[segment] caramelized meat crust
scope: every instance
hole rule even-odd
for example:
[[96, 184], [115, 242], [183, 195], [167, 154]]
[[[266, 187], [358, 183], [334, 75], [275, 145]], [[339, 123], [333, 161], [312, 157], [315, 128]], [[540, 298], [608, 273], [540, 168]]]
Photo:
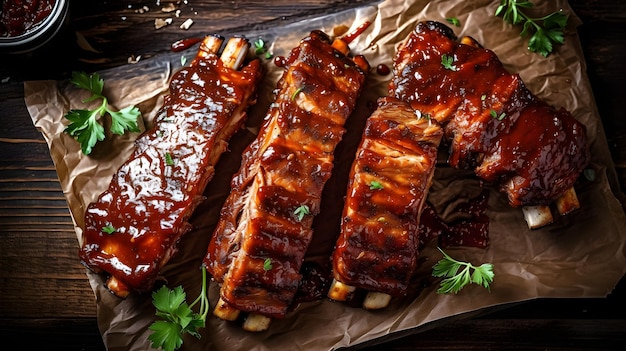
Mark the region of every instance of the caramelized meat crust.
[[221, 216], [209, 246], [204, 262], [214, 279], [221, 284], [221, 298], [239, 311], [253, 312], [276, 318], [284, 317], [294, 297], [301, 277], [300, 272], [304, 256], [311, 239], [313, 217], [319, 212], [322, 190], [333, 169], [334, 150], [345, 132], [344, 125], [354, 107], [365, 79], [365, 73], [348, 57], [333, 48], [329, 37], [321, 31], [313, 31], [294, 48], [286, 59], [285, 71], [277, 84], [276, 97], [267, 114], [259, 134], [244, 152], [241, 167], [231, 180], [231, 191], [221, 211]]
[[368, 118], [361, 142], [351, 169], [347, 195], [341, 225], [341, 233], [332, 257], [334, 276], [336, 280], [348, 285], [395, 296], [404, 294], [417, 264], [419, 238], [418, 233], [420, 215], [432, 180], [437, 160], [437, 152], [443, 133], [437, 122], [419, 114], [406, 103], [393, 98], [381, 98], [377, 110]]

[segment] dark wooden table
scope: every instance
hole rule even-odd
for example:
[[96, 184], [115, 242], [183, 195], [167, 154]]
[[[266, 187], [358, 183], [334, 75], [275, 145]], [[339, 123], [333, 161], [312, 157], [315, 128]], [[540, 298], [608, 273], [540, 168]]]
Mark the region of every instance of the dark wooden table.
[[[96, 304], [84, 270], [77, 257], [77, 241], [68, 209], [43, 137], [34, 127], [24, 104], [23, 80], [66, 79], [72, 70], [94, 71], [127, 64], [129, 56], [141, 54], [143, 59], [168, 51], [171, 43], [182, 38], [179, 28], [166, 28], [155, 34], [154, 19], [162, 16], [156, 1], [91, 1], [72, 1], [68, 25], [56, 42], [53, 50], [29, 57], [0, 56], [0, 234], [0, 341], [19, 349], [74, 350], [104, 350], [96, 322]], [[623, 278], [614, 291], [605, 298], [589, 299], [540, 299], [522, 303], [513, 307], [441, 325], [421, 333], [385, 343], [386, 350], [423, 350], [448, 349], [471, 350], [499, 349], [510, 350], [615, 350], [626, 348], [626, 279]], [[623, 107], [626, 78], [626, 2], [619, 0], [571, 0], [570, 4], [583, 23], [579, 30], [589, 76], [622, 189], [626, 189], [626, 114]], [[257, 24], [275, 25], [357, 6], [373, 1], [281, 1], [232, 1], [226, 2], [188, 1], [198, 13], [193, 19], [216, 32], [245, 31]], [[99, 53], [81, 50], [76, 43], [76, 33], [80, 33]], [[145, 5], [151, 8], [149, 12], [134, 11]]]

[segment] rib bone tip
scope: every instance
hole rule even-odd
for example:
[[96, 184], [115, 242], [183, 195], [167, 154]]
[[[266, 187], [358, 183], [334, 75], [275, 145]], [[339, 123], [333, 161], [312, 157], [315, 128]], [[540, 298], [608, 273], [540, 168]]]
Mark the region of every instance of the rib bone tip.
[[254, 332], [258, 332], [263, 331], [268, 329], [271, 321], [269, 317], [262, 315], [253, 313], [247, 316], [245, 321], [243, 323], [242, 328], [247, 331]]
[[560, 215], [566, 215], [581, 207], [574, 187], [571, 187], [562, 194], [556, 201], [556, 206], [557, 210]]
[[363, 307], [368, 310], [374, 310], [386, 308], [389, 304], [391, 300], [391, 295], [385, 293], [377, 292], [368, 292], [365, 298], [363, 303]]
[[213, 311], [213, 315], [223, 320], [230, 321], [234, 321], [238, 318], [240, 311], [230, 306], [227, 302], [220, 298], [215, 307]]
[[106, 284], [108, 290], [116, 296], [120, 298], [125, 299], [130, 293], [130, 292], [126, 287], [126, 285], [121, 282], [116, 278], [114, 276], [110, 276], [107, 281]]
[[334, 300], [339, 301], [348, 301], [356, 289], [354, 286], [347, 285], [333, 278], [333, 281], [328, 292], [328, 297]]
[[537, 229], [552, 223], [554, 220], [549, 206], [541, 205], [535, 206], [525, 206], [522, 208], [523, 214], [529, 228], [530, 229]]
[[234, 69], [239, 69], [247, 55], [248, 50], [250, 46], [249, 42], [246, 38], [242, 37], [231, 37], [227, 43], [220, 57], [221, 60], [225, 66]]

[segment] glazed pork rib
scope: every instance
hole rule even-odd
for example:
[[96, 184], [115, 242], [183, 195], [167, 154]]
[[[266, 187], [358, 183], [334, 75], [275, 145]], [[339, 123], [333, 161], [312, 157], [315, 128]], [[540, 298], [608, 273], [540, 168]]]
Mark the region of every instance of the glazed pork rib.
[[220, 58], [217, 54], [224, 40], [221, 36], [211, 35], [202, 40], [198, 53], [189, 66], [178, 71], [170, 80], [170, 90], [156, 117], [154, 127], [139, 137], [133, 154], [117, 171], [107, 189], [86, 209], [83, 241], [79, 254], [82, 263], [91, 270], [108, 276], [107, 287], [113, 294], [123, 298], [133, 291], [142, 292], [149, 291], [158, 277], [161, 269], [176, 251], [177, 241], [192, 227], [187, 221], [202, 198], [205, 187], [214, 174], [214, 167], [222, 153], [226, 151], [229, 139], [242, 126], [249, 106], [256, 102], [256, 90], [264, 72], [259, 60], [253, 60], [239, 70], [249, 49], [249, 42], [242, 36], [228, 40]]
[[231, 180], [231, 191], [221, 211], [221, 215], [204, 260], [205, 265], [215, 281], [221, 284], [220, 300], [214, 311], [215, 315], [226, 320], [235, 320], [241, 311], [249, 313], [243, 329], [257, 331], [267, 328], [270, 318], [284, 318], [301, 280], [300, 269], [311, 238], [313, 217], [319, 212], [322, 190], [333, 169], [334, 150], [345, 132], [344, 124], [352, 112], [362, 87], [369, 64], [362, 56], [347, 57], [349, 49], [342, 52], [337, 49], [347, 46], [332, 43], [328, 35], [320, 31], [313, 31], [290, 52], [285, 61], [285, 69], [277, 85], [274, 102], [268, 111], [258, 136], [243, 153], [241, 168]]
[[[507, 196], [510, 204], [515, 207], [523, 207], [528, 225], [532, 229], [548, 224], [552, 221], [549, 205], [556, 201], [558, 210], [563, 215], [579, 207], [573, 186], [577, 178], [590, 159], [585, 126], [563, 109], [558, 109], [537, 98], [526, 88], [519, 75], [507, 72], [495, 53], [482, 47], [469, 36], [458, 41], [451, 29], [442, 23], [427, 21], [419, 23], [398, 51], [394, 61], [394, 76], [389, 87], [389, 94], [407, 102], [415, 109], [431, 116], [443, 126], [445, 131], [444, 142], [450, 144], [449, 164], [454, 167], [473, 169], [480, 178], [498, 185]], [[545, 216], [545, 220], [535, 221], [538, 216]]]
[[438, 123], [421, 114], [402, 101], [394, 98], [380, 98], [377, 110], [369, 117], [354, 161], [352, 165], [341, 225], [341, 231], [332, 258], [334, 280], [327, 295], [334, 300], [343, 301], [349, 300], [357, 287], [368, 291], [363, 306], [367, 309], [377, 309], [385, 307], [392, 296], [401, 296], [405, 294], [410, 280], [417, 266], [419, 240], [418, 236], [419, 220], [436, 165], [438, 148], [444, 132]]

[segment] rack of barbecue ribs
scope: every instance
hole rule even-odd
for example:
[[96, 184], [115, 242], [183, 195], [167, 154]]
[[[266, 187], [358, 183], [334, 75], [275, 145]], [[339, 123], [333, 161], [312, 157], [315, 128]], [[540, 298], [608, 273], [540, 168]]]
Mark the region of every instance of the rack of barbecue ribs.
[[558, 109], [537, 98], [526, 88], [519, 75], [508, 73], [494, 52], [484, 48], [469, 36], [458, 40], [450, 28], [440, 22], [426, 21], [419, 23], [399, 49], [394, 60], [394, 75], [389, 86], [389, 94], [407, 102], [415, 109], [429, 115], [444, 127], [444, 142], [449, 144], [450, 155], [448, 161], [451, 166], [474, 170], [477, 176], [496, 185], [507, 195], [509, 204], [514, 207], [522, 207], [529, 228], [534, 229], [551, 223], [553, 219], [550, 205], [555, 203], [559, 214], [564, 215], [578, 208], [579, 204], [573, 185], [590, 159], [585, 126], [564, 109]]
[[226, 151], [229, 139], [243, 125], [248, 107], [256, 102], [257, 87], [263, 75], [262, 65], [257, 58], [244, 65], [250, 44], [244, 37], [231, 38], [224, 46], [221, 56], [217, 55], [225, 40], [218, 35], [209, 35], [202, 41], [198, 53], [190, 65], [176, 72], [170, 81], [169, 92], [155, 119], [154, 127], [141, 135], [131, 156], [115, 173], [109, 186], [86, 210], [83, 241], [79, 254], [82, 263], [91, 270], [107, 277], [106, 287], [115, 295], [123, 298], [133, 291], [144, 292], [151, 290], [162, 268], [175, 253], [178, 240], [191, 229], [188, 219], [202, 199], [203, 192], [214, 173], [214, 167], [222, 153]]
[[438, 148], [444, 132], [438, 123], [417, 111], [404, 101], [389, 97], [379, 99], [378, 107], [368, 119], [351, 170], [341, 224], [341, 230], [332, 258], [334, 279], [328, 293], [329, 297], [340, 302], [350, 300], [357, 287], [369, 292], [362, 303], [365, 309], [378, 309], [387, 306], [392, 296], [401, 296], [405, 294], [410, 280], [417, 266], [419, 240], [418, 236], [419, 220], [436, 167]]
[[326, 34], [318, 30], [310, 32], [285, 58], [284, 70], [277, 84], [274, 101], [268, 111], [256, 139], [243, 151], [241, 167], [231, 180], [231, 190], [221, 211], [221, 215], [208, 248], [204, 263], [214, 280], [220, 284], [220, 299], [212, 313], [222, 319], [233, 321], [244, 311], [246, 318], [241, 328], [250, 331], [261, 331], [267, 328], [272, 318], [284, 318], [293, 300], [301, 278], [300, 269], [313, 233], [312, 224], [314, 216], [319, 212], [322, 190], [333, 169], [334, 151], [345, 131], [344, 125], [354, 108], [370, 65], [363, 56], [349, 57], [349, 47], [339, 38], [334, 41]]

